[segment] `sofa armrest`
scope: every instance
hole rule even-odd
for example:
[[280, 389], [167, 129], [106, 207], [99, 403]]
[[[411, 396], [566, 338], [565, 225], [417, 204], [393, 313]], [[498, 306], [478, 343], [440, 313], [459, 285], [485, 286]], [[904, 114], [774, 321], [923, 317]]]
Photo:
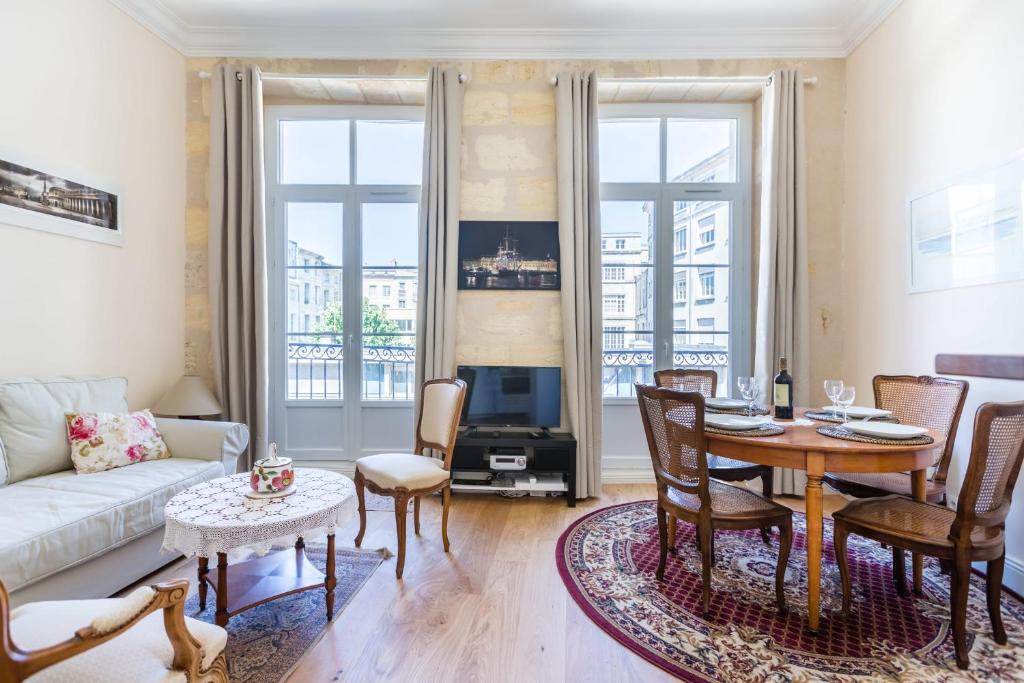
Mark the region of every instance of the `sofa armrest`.
[[172, 456], [222, 462], [227, 474], [234, 474], [237, 469], [238, 457], [245, 452], [249, 439], [249, 431], [246, 425], [240, 423], [186, 419], [156, 418], [157, 425]]

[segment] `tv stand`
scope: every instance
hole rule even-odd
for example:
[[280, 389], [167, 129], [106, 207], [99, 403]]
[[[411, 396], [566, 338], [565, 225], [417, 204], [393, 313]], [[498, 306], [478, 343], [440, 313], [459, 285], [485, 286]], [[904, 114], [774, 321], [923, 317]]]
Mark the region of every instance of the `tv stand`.
[[[572, 434], [544, 429], [538, 434], [498, 430], [492, 431], [471, 428], [457, 436], [451, 466], [454, 491], [507, 492], [519, 491], [536, 494], [564, 493], [569, 507], [576, 507], [576, 441]], [[525, 457], [525, 467], [508, 465], [519, 469], [491, 468], [491, 456], [516, 461]], [[516, 480], [515, 485], [495, 486], [496, 478], [504, 474]]]

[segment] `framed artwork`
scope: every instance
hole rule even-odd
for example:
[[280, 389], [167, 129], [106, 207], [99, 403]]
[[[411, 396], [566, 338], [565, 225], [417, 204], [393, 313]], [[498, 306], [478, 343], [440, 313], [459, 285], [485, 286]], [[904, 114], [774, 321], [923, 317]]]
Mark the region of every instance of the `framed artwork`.
[[76, 180], [28, 167], [0, 158], [0, 222], [115, 245], [123, 245], [119, 196], [112, 191], [101, 189]]
[[459, 232], [459, 290], [560, 290], [560, 257], [557, 221], [461, 221]]
[[1024, 158], [1016, 160], [967, 175], [940, 188], [912, 198], [908, 201], [909, 245], [909, 289], [911, 293], [1024, 279], [1024, 224], [1022, 220], [1022, 202], [1024, 198]]

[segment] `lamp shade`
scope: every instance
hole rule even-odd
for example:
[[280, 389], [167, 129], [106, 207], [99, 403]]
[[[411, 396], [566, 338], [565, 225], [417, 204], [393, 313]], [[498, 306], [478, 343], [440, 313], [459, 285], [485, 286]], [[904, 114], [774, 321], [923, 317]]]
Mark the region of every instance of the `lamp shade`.
[[221, 406], [205, 383], [200, 377], [193, 375], [184, 375], [176, 383], [152, 408], [154, 413], [165, 416], [204, 416], [221, 414]]

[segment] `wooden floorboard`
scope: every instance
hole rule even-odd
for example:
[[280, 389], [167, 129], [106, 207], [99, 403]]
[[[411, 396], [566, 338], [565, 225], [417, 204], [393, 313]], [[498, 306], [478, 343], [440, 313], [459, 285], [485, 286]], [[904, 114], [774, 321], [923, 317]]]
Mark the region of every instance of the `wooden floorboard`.
[[[444, 554], [440, 536], [440, 498], [429, 498], [423, 501], [421, 535], [415, 536], [409, 519], [409, 540], [403, 581], [394, 579], [395, 557], [385, 561], [302, 661], [288, 682], [379, 681], [426, 682], [445, 681], [497, 683], [507, 681], [664, 681], [672, 678], [616, 642], [591, 622], [566, 593], [554, 561], [556, 540], [571, 521], [599, 508], [617, 503], [654, 498], [653, 485], [606, 485], [602, 498], [580, 501], [576, 509], [568, 509], [562, 499], [526, 498], [512, 500], [481, 494], [454, 494], [449, 527], [451, 554]], [[395, 520], [392, 512], [369, 512], [364, 548], [395, 547]], [[139, 583], [186, 577], [195, 585], [195, 560], [182, 560]], [[350, 546], [359, 525], [355, 519], [337, 535], [339, 547]], [[829, 514], [843, 504], [841, 496], [825, 495], [825, 510]], [[802, 509], [802, 499], [781, 499], [795, 509]]]

